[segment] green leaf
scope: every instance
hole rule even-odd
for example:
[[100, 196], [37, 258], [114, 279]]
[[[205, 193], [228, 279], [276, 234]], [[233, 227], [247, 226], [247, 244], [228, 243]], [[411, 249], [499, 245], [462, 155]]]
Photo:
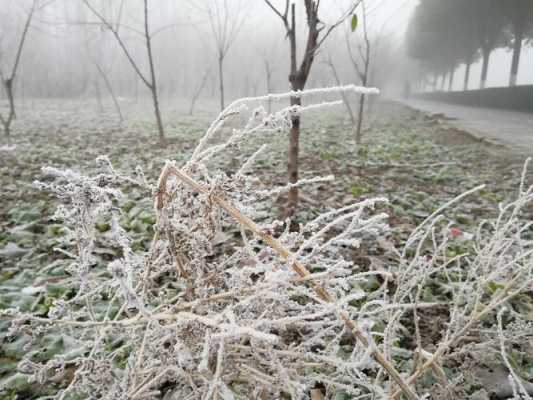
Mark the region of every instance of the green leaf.
[[503, 289], [504, 287], [504, 286], [498, 283], [494, 282], [489, 282], [488, 285], [489, 290], [493, 293], [494, 293], [500, 289]]
[[353, 33], [356, 29], [358, 25], [358, 18], [357, 14], [353, 14], [352, 16], [351, 23], [351, 29]]

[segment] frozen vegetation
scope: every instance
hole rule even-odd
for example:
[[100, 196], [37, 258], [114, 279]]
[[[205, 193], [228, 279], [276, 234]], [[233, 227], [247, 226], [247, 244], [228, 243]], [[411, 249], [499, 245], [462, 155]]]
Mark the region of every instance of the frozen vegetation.
[[[495, 394], [500, 398], [530, 399], [533, 263], [530, 174], [527, 165], [509, 164], [422, 116], [388, 104], [377, 105], [398, 117], [373, 120], [367, 128], [370, 144], [355, 153], [340, 111], [328, 106], [339, 105], [335, 95], [317, 91], [306, 94], [306, 106], [277, 107], [271, 116], [262, 107], [267, 99], [235, 101], [208, 125], [209, 115], [181, 118], [181, 124], [167, 126], [170, 144], [164, 149], [139, 133], [154, 127], [140, 118], [126, 124], [110, 113], [97, 117], [74, 104], [42, 107], [16, 125], [17, 138], [1, 147], [4, 215], [0, 254], [3, 261], [0, 298], [2, 322], [2, 397], [104, 398], [109, 399], [271, 399], [464, 398]], [[302, 205], [292, 221], [279, 218], [278, 200], [290, 189], [279, 175], [285, 134], [295, 113], [309, 113], [309, 135], [303, 143]], [[426, 136], [437, 131], [461, 144], [438, 144]], [[330, 143], [319, 155], [315, 145], [328, 131]], [[505, 173], [509, 179], [504, 188], [493, 181]], [[80, 154], [64, 152], [65, 144], [79, 148]], [[496, 373], [483, 376], [488, 367]]]

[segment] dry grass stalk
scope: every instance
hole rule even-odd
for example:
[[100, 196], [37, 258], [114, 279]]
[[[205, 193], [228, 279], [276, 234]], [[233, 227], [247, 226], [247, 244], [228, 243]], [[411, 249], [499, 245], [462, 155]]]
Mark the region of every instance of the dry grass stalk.
[[[284, 259], [291, 262], [292, 269], [303, 278], [308, 277], [310, 273], [305, 266], [295, 259], [293, 254], [283, 246], [273, 237], [268, 233], [261, 229], [256, 223], [246, 216], [241, 213], [238, 209], [226, 200], [216, 195], [210, 195], [210, 190], [194, 180], [182, 171], [168, 164], [166, 168], [163, 172], [158, 193], [159, 193], [156, 206], [160, 210], [163, 206], [163, 201], [166, 191], [166, 182], [170, 176], [174, 176], [191, 187], [198, 192], [211, 196], [212, 201], [220, 206], [240, 223], [262, 239]], [[346, 312], [342, 311], [338, 314], [340, 318], [350, 330], [357, 339], [368, 349], [374, 358], [387, 372], [391, 377], [400, 387], [409, 399], [414, 400], [418, 399], [417, 395], [403, 379], [397, 370], [389, 363], [384, 355], [376, 348], [371, 344], [366, 336], [349, 316]], [[334, 297], [323, 287], [313, 282], [308, 282], [321, 299], [327, 302], [334, 303], [335, 301]]]

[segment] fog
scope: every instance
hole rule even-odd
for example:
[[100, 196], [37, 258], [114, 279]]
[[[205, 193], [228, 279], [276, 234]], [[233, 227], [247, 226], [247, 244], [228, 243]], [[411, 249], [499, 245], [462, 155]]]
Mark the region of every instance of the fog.
[[[81, 0], [57, 0], [38, 12], [27, 39], [17, 83], [20, 97], [93, 96], [101, 84], [95, 65], [99, 64], [107, 74], [119, 96], [136, 96], [145, 94], [134, 72], [110, 33], [98, 25], [97, 21]], [[155, 62], [162, 96], [189, 96], [206, 70], [211, 72], [203, 95], [214, 96], [216, 89], [216, 52], [207, 17], [198, 7], [201, 2], [178, 0], [159, 0], [150, 4], [150, 31], [155, 32], [153, 40]], [[266, 92], [264, 60], [270, 60], [273, 67], [273, 89], [280, 91], [287, 89], [288, 47], [281, 22], [262, 0], [241, 2], [244, 22], [225, 60], [227, 91], [231, 98]], [[376, 72], [372, 84], [386, 88], [396, 76], [395, 70], [403, 70], [407, 63], [403, 48], [405, 30], [417, 0], [373, 0], [368, 4], [368, 25], [372, 32], [385, 38], [381, 44], [387, 54], [379, 54], [387, 59], [394, 58], [394, 62], [386, 67], [387, 73], [380, 72], [379, 57], [374, 62]], [[2, 0], [0, 42], [2, 66], [12, 63], [25, 16], [31, 4], [31, 0]], [[146, 71], [146, 59], [142, 33], [142, 3], [138, 0], [126, 0], [121, 14], [124, 39], [139, 65]], [[326, 52], [334, 53], [344, 83], [356, 81], [347, 63], [343, 44], [346, 25], [333, 34], [319, 58]], [[507, 83], [510, 64], [510, 51], [498, 48], [493, 54], [487, 82], [487, 86], [501, 86]], [[533, 83], [533, 52], [527, 47], [523, 53], [518, 79], [519, 84]], [[331, 72], [319, 66], [311, 72], [310, 86], [332, 84]], [[112, 19], [116, 19], [122, 2], [118, 1], [93, 1], [94, 5]], [[322, 6], [330, 23], [336, 20], [344, 5], [339, 1], [330, 0]], [[480, 60], [472, 68], [473, 82], [480, 73], [481, 64]], [[456, 88], [460, 89], [460, 79], [455, 82]], [[463, 72], [464, 67], [459, 67], [458, 75]], [[276, 5], [282, 7], [279, 0]]]
[[0, 0], [0, 399], [208, 400], [475, 399], [532, 399], [533, 393], [532, 325], [533, 251], [533, 0]]
[[[146, 94], [139, 80], [110, 32], [103, 27], [81, 0], [56, 0], [37, 12], [26, 42], [16, 84], [19, 97], [62, 97], [95, 96], [97, 91], [104, 91], [97, 65], [107, 74], [117, 95], [132, 97]], [[217, 57], [208, 19], [199, 7], [201, 2], [178, 0], [160, 0], [150, 3], [149, 12], [150, 30], [153, 35], [154, 56], [160, 89], [162, 96], [189, 97], [205, 71], [210, 72], [203, 96], [214, 96], [217, 86], [216, 69]], [[281, 22], [262, 0], [241, 1], [242, 8], [239, 12], [246, 16], [235, 41], [228, 52], [224, 67], [228, 94], [232, 98], [265, 92], [265, 60], [272, 64], [273, 90], [282, 91], [288, 89], [288, 46]], [[121, 35], [142, 71], [147, 71], [147, 61], [142, 32], [143, 8], [140, 0], [130, 0], [118, 1], [92, 1], [93, 5], [112, 21], [121, 18]], [[368, 9], [369, 30], [388, 38], [382, 45], [401, 59], [402, 35], [412, 9], [412, 1], [399, 2], [388, 0], [370, 2]], [[12, 64], [25, 17], [31, 5], [31, 0], [2, 0], [0, 37], [1, 61], [4, 68]], [[332, 84], [331, 72], [319, 65], [324, 52], [334, 53], [345, 84], [356, 81], [347, 64], [343, 42], [348, 26], [348, 22], [331, 35], [310, 78], [310, 86]], [[331, 0], [322, 6], [325, 11], [326, 24], [335, 22], [346, 3]], [[376, 85], [385, 83], [377, 71], [374, 81]], [[302, 17], [305, 11], [301, 6], [298, 11]], [[300, 46], [305, 38], [299, 35]]]

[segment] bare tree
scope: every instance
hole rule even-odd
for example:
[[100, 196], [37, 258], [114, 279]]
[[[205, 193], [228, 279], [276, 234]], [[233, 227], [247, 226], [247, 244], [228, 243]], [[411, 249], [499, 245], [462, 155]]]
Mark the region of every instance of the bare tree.
[[152, 34], [150, 33], [148, 5], [148, 0], [143, 0], [144, 6], [144, 29], [142, 33], [145, 41], [147, 55], [149, 67], [149, 78], [142, 72], [138, 64], [134, 59], [131, 53], [123, 39], [120, 33], [120, 23], [113, 24], [105, 18], [103, 14], [98, 11], [88, 0], [83, 0], [86, 5], [90, 10], [98, 19], [102, 25], [112, 33], [127, 59], [144, 85], [150, 90], [152, 98], [160, 142], [164, 144], [166, 140], [163, 122], [160, 110], [158, 90], [152, 47]]
[[[110, 67], [107, 68], [102, 65], [102, 50], [105, 47], [104, 36], [100, 33], [98, 37], [96, 49], [96, 55], [91, 48], [88, 34], [87, 25], [84, 26], [85, 45], [88, 56], [92, 64], [93, 64], [98, 75], [103, 81], [107, 91], [111, 97], [116, 111], [121, 121], [124, 121], [124, 119], [121, 108], [110, 80], [108, 76], [109, 74]], [[100, 91], [97, 77], [96, 80], [96, 87], [99, 105], [102, 108], [100, 97]], [[117, 26], [120, 22], [120, 17], [122, 13], [124, 1], [122, 1], [119, 10], [119, 15], [117, 19]]]
[[220, 107], [222, 111], [225, 107], [224, 63], [225, 58], [231, 47], [235, 42], [247, 16], [247, 0], [203, 0], [203, 4], [199, 4], [198, 0], [192, 0], [191, 5], [198, 9], [208, 17], [208, 21], [215, 44], [217, 55], [219, 83]]
[[[341, 92], [342, 99], [345, 105], [350, 118], [351, 125], [355, 127], [356, 121], [355, 116], [347, 94], [345, 92]], [[334, 63], [329, 53], [326, 60], [326, 64], [328, 65], [332, 72], [335, 82], [337, 86], [341, 86], [342, 84], [336, 68]]]
[[455, 77], [456, 66], [454, 65], [450, 67], [449, 76], [448, 87], [448, 91], [452, 91], [453, 89], [453, 88]]
[[[350, 35], [345, 35], [345, 39], [348, 52], [351, 63], [360, 81], [362, 86], [367, 86], [369, 80], [369, 76], [371, 57], [371, 44], [368, 33], [367, 19], [365, 1], [361, 0], [362, 10], [363, 34], [362, 42], [357, 46], [359, 58], [356, 57], [353, 51], [350, 41]], [[357, 124], [355, 132], [355, 140], [357, 145], [361, 144], [365, 102], [366, 98], [365, 94], [361, 94], [359, 100], [359, 106], [357, 120]]]
[[211, 73], [211, 69], [210, 68], [206, 68], [198, 85], [194, 88], [193, 93], [191, 99], [189, 110], [189, 115], [193, 115], [196, 102], [204, 88], [206, 84]]
[[124, 119], [120, 105], [116, 96], [114, 90], [108, 77], [108, 72], [104, 70], [102, 66], [97, 62], [93, 62], [108, 91], [111, 97], [117, 113], [120, 119], [120, 121], [124, 121]]
[[11, 125], [16, 116], [14, 85], [21, 59], [22, 54], [28, 33], [36, 10], [38, 6], [38, 0], [33, 0], [32, 5], [27, 15], [20, 39], [18, 43], [15, 59], [11, 69], [6, 73], [0, 69], [0, 80], [1, 78], [3, 88], [7, 97], [9, 110], [6, 116], [0, 113], [0, 121], [3, 126], [5, 135], [10, 137], [11, 129]]
[[[307, 37], [305, 49], [299, 67], [297, 60], [297, 33], [295, 4], [286, 0], [283, 12], [277, 9], [270, 0], [264, 0], [268, 6], [282, 21], [289, 41], [290, 53], [290, 67], [289, 80], [292, 90], [296, 91], [304, 89], [310, 73], [317, 51], [331, 32], [349, 17], [355, 10], [360, 1], [356, 1], [333, 25], [326, 27], [319, 17], [320, 1], [304, 0], [307, 24]], [[299, 151], [300, 117], [295, 115], [292, 119], [292, 126], [289, 138], [288, 173], [289, 183], [294, 184], [298, 182], [299, 176]], [[289, 190], [286, 214], [293, 215], [298, 203], [298, 188], [294, 186]], [[290, 101], [291, 105], [301, 105], [301, 99], [293, 96]]]
[[[262, 45], [260, 49], [261, 54], [257, 56], [263, 59], [264, 68], [265, 76], [265, 80], [266, 92], [270, 94], [275, 90], [273, 84], [273, 78], [274, 72], [277, 68], [277, 62], [273, 62], [279, 57], [278, 49], [279, 51], [278, 42], [274, 42], [270, 37], [267, 40], [270, 45], [270, 49], [266, 50]], [[269, 114], [272, 112], [272, 100], [270, 97], [267, 101], [267, 110]]]

